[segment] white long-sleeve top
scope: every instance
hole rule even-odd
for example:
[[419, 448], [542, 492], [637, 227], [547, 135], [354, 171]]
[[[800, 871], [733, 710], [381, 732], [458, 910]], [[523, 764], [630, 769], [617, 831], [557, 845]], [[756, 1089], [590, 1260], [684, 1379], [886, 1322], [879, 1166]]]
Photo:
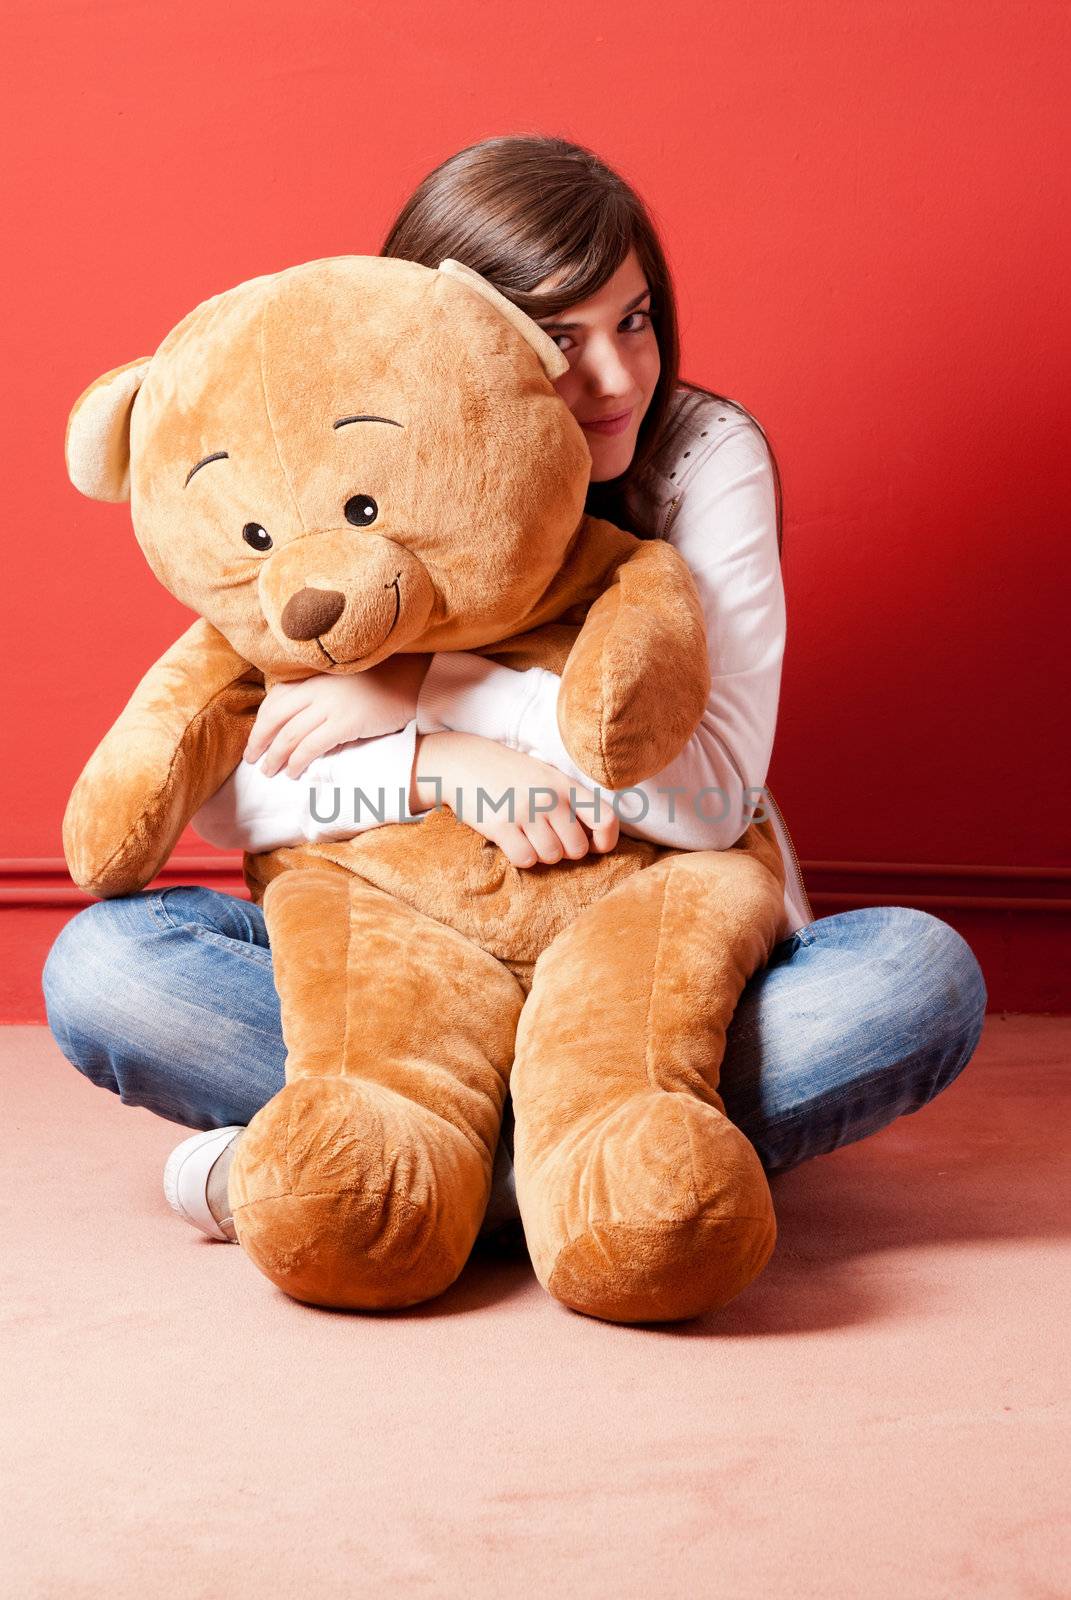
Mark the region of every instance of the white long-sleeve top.
[[[716, 398], [678, 389], [676, 418], [635, 502], [645, 522], [681, 552], [694, 577], [705, 617], [712, 683], [702, 719], [680, 755], [660, 773], [626, 791], [600, 791], [618, 813], [622, 832], [677, 849], [729, 848], [745, 830], [764, 786], [773, 748], [786, 632], [786, 612], [778, 548], [773, 468], [765, 438], [747, 414]], [[407, 810], [416, 734], [444, 729], [478, 734], [538, 757], [590, 789], [597, 786], [569, 757], [557, 727], [558, 675], [538, 667], [516, 672], [472, 652], [438, 652], [425, 678], [414, 719], [397, 733], [353, 742], [311, 762], [297, 780], [282, 772], [266, 778], [259, 766], [244, 761], [191, 820], [194, 830], [209, 843], [256, 853], [305, 840], [343, 839], [385, 821], [420, 821]], [[774, 827], [786, 863], [785, 934], [808, 921], [777, 820]]]

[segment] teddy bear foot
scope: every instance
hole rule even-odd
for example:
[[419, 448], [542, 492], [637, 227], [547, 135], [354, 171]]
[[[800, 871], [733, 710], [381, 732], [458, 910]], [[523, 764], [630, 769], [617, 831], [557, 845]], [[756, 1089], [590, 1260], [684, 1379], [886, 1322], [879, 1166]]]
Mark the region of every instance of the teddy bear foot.
[[760, 1159], [745, 1136], [714, 1106], [682, 1094], [653, 1091], [627, 1100], [593, 1128], [577, 1130], [537, 1165], [529, 1158], [519, 1123], [516, 1155], [518, 1198], [535, 1272], [549, 1293], [569, 1308], [606, 1320], [626, 1323], [681, 1320], [722, 1308], [758, 1276], [774, 1251], [777, 1219]]
[[392, 1090], [354, 1077], [299, 1077], [285, 1086], [251, 1121], [237, 1147], [229, 1178], [229, 1194], [239, 1243], [266, 1277], [295, 1299], [324, 1307], [364, 1310], [407, 1307], [441, 1294], [459, 1275], [471, 1251], [488, 1198], [492, 1163], [461, 1133], [432, 1112]]

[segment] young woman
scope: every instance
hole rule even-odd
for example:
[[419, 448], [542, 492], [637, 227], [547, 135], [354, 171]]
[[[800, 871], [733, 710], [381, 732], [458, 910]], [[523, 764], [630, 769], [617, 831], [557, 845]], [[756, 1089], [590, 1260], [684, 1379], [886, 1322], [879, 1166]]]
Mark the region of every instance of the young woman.
[[[706, 616], [713, 682], [705, 715], [687, 747], [672, 765], [599, 813], [569, 805], [569, 786], [590, 803], [593, 789], [560, 744], [555, 715], [558, 676], [540, 669], [517, 673], [467, 651], [403, 657], [354, 676], [320, 676], [272, 688], [260, 706], [243, 763], [193, 821], [209, 842], [257, 851], [306, 838], [345, 836], [386, 821], [418, 821], [439, 796], [521, 868], [614, 847], [620, 830], [678, 848], [729, 848], [746, 828], [748, 806], [764, 798], [786, 861], [783, 934], [768, 964], [746, 986], [729, 1031], [719, 1085], [727, 1114], [748, 1135], [770, 1175], [870, 1134], [927, 1103], [956, 1077], [976, 1049], [987, 995], [978, 963], [960, 934], [929, 913], [900, 906], [864, 908], [814, 920], [791, 841], [765, 783], [775, 730], [785, 636], [779, 473], [762, 429], [742, 406], [680, 379], [673, 286], [658, 236], [637, 194], [590, 151], [555, 137], [521, 136], [485, 140], [455, 155], [426, 176], [393, 225], [381, 253], [433, 266], [450, 256], [475, 269], [543, 326], [570, 360], [556, 387], [585, 432], [593, 463], [586, 509], [644, 537], [665, 537], [681, 551], [697, 582]], [[183, 1142], [169, 1159], [164, 1186], [175, 1211], [213, 1237], [235, 1239], [227, 1204], [227, 1170], [240, 1130], [283, 1085], [285, 1052], [263, 913], [251, 902], [202, 887], [182, 886], [96, 902], [69, 920], [51, 949], [42, 978], [50, 1027], [64, 1055], [93, 1082], [170, 1120], [204, 1131]], [[484, 1232], [514, 1219], [509, 1100]], [[493, 796], [548, 786], [558, 795], [549, 814], [476, 809], [477, 785]], [[325, 782], [350, 795], [357, 786], [374, 804], [325, 825], [309, 794]]]

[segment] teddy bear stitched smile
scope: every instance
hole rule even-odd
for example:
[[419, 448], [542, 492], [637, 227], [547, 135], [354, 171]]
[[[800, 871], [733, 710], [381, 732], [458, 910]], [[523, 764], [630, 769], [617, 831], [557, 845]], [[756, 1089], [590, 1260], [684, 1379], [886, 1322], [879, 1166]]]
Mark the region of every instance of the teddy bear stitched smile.
[[[307, 586], [291, 597], [284, 608], [281, 621], [283, 630], [287, 637], [297, 640], [315, 639], [328, 661], [335, 665], [340, 664], [323, 643], [322, 636], [331, 630], [346, 608], [346, 597], [338, 591]], [[395, 590], [394, 613], [386, 635], [380, 643], [385, 643], [396, 625], [401, 606], [400, 581], [401, 574], [397, 573], [391, 583], [383, 586]], [[352, 660], [345, 665], [354, 664]]]

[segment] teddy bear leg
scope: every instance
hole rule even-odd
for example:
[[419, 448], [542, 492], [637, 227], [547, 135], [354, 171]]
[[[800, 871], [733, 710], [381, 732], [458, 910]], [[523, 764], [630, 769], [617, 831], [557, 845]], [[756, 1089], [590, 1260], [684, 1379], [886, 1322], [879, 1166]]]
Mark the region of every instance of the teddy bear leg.
[[717, 1309], [743, 1290], [761, 1271], [773, 1250], [777, 1227], [765, 1173], [753, 1146], [726, 1116], [717, 1088], [726, 1030], [745, 982], [769, 957], [781, 921], [783, 883], [762, 859], [731, 851], [674, 854], [633, 875], [583, 912], [541, 953], [519, 1026], [511, 1085], [515, 1117], [514, 1155], [518, 1205], [537, 1277], [552, 1295], [576, 1310], [617, 1322], [672, 1321]]
[[263, 901], [287, 1047], [286, 1085], [252, 1120], [237, 1146], [228, 1187], [239, 1242], [265, 1275], [294, 1298], [318, 1305], [356, 1309], [408, 1306], [433, 1297], [453, 1283], [471, 1251], [487, 1205], [523, 990], [501, 963], [459, 933], [406, 906], [382, 890], [344, 871], [299, 869], [281, 873], [268, 884]]

